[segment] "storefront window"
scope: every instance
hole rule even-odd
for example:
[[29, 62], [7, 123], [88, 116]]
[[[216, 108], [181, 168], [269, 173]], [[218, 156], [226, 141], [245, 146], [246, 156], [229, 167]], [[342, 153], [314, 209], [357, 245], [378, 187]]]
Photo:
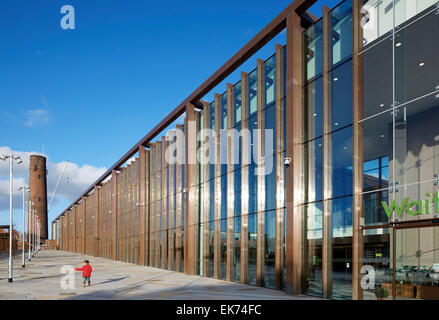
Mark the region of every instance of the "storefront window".
[[264, 287], [275, 288], [275, 234], [276, 214], [276, 210], [265, 212], [265, 223], [264, 242], [265, 246], [264, 259]]
[[332, 270], [333, 292], [333, 298], [338, 299], [352, 299], [352, 197], [346, 197], [332, 200], [327, 203], [332, 213]]
[[237, 215], [234, 219], [234, 247], [233, 262], [233, 266], [235, 270], [235, 277], [234, 281], [239, 282], [240, 282], [240, 278], [241, 258], [241, 217]]
[[207, 276], [209, 277], [213, 277], [214, 275], [214, 222], [210, 220], [209, 225], [209, 249], [207, 253], [208, 265]]
[[363, 245], [363, 257], [360, 262], [362, 266], [360, 276], [362, 285], [361, 286], [364, 301], [365, 300], [375, 300], [384, 298], [388, 299], [392, 299], [393, 264], [391, 244], [392, 238], [392, 229], [368, 229], [363, 231], [362, 239]]
[[322, 296], [322, 207], [322, 202], [315, 203], [304, 205], [304, 212], [306, 224], [305, 230], [306, 234], [306, 256], [304, 269], [305, 281], [305, 293], [318, 296]]
[[248, 283], [252, 285], [256, 285], [257, 260], [257, 214], [249, 214], [248, 217]]
[[227, 262], [227, 219], [223, 219], [220, 221], [220, 274], [220, 279], [225, 280], [226, 280]]

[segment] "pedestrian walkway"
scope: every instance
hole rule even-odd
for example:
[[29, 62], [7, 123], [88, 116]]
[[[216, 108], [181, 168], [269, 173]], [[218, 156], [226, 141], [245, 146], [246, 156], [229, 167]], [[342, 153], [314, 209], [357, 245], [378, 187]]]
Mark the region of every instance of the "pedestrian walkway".
[[[188, 300], [223, 299], [227, 300], [250, 299], [254, 300], [271, 299], [309, 299], [309, 297], [292, 297], [281, 291], [229, 282], [198, 276], [190, 276], [180, 273], [154, 268], [141, 266], [67, 252], [50, 250], [43, 250], [30, 262], [26, 261], [26, 269], [21, 268], [21, 256], [17, 256], [14, 261], [14, 283], [7, 283], [8, 270], [7, 259], [0, 259], [0, 299], [139, 299], [177, 299]], [[93, 267], [92, 286], [88, 287], [82, 287], [82, 272], [75, 272], [75, 289], [61, 289], [61, 278], [66, 275], [60, 273], [61, 268], [65, 265], [80, 267], [84, 259], [88, 259]]]

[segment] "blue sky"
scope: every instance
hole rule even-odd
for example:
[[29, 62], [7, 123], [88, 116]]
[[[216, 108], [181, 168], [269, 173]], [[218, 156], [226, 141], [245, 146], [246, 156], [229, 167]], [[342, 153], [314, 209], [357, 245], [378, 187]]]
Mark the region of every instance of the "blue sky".
[[[4, 1], [0, 1], [0, 114], [1, 146], [20, 152], [43, 152], [43, 147], [51, 162], [59, 168], [48, 180], [54, 181], [59, 177], [60, 162], [68, 160], [80, 169], [95, 170], [96, 175], [109, 167], [226, 61], [289, 4], [291, 0], [263, 1], [259, 0], [185, 1], [122, 1], [74, 0]], [[50, 213], [49, 221], [61, 211], [73, 197], [79, 196], [80, 188], [88, 181], [80, 181], [71, 191], [66, 187]], [[281, 35], [244, 65], [227, 81], [234, 82], [239, 71], [248, 71], [255, 66], [256, 58], [268, 58], [274, 51], [274, 43], [283, 39]], [[61, 7], [68, 4], [75, 8], [76, 30], [64, 30], [60, 27]], [[340, 0], [323, 0], [310, 11], [320, 17], [322, 3], [333, 8]], [[8, 222], [7, 210], [0, 206], [0, 224]], [[62, 184], [74, 183], [75, 171], [63, 178]], [[9, 180], [5, 173], [5, 164], [1, 163], [0, 182]], [[220, 94], [225, 88], [223, 83], [217, 89]], [[25, 176], [25, 169], [16, 174]], [[94, 176], [90, 172], [90, 182]]]

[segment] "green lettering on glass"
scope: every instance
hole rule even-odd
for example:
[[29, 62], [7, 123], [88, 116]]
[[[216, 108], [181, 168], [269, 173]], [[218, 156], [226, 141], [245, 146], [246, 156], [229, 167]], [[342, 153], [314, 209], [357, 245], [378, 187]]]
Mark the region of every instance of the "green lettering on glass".
[[[426, 198], [425, 200], [411, 201], [409, 203], [409, 198], [404, 198], [402, 203], [399, 207], [396, 201], [397, 200], [393, 200], [392, 204], [389, 209], [386, 202], [384, 201], [381, 202], [382, 206], [388, 217], [390, 220], [390, 217], [394, 211], [401, 217], [401, 216], [405, 209], [407, 214], [415, 216], [426, 214], [426, 215], [430, 214], [430, 193], [425, 193]], [[434, 210], [435, 214], [439, 214], [439, 191], [434, 193], [432, 201], [434, 205]]]
[[[416, 216], [418, 215], [422, 215], [422, 201], [412, 201], [408, 204], [407, 209], [407, 213], [410, 215]], [[416, 210], [414, 212], [412, 209], [413, 206], [416, 206]]]
[[404, 198], [402, 205], [403, 206], [398, 207], [396, 200], [393, 201], [391, 206], [390, 209], [387, 206], [386, 202], [384, 201], [382, 201], [382, 205], [389, 219], [394, 210], [395, 211], [397, 212], [398, 216], [401, 216], [403, 211], [406, 206], [408, 199], [409, 198]]

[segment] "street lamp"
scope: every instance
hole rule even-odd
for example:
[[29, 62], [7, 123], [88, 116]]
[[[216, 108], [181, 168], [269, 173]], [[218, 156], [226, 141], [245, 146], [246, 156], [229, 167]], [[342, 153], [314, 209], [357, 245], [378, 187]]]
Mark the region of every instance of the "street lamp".
[[36, 229], [36, 252], [35, 254], [39, 252], [40, 248], [40, 221], [38, 217], [35, 218], [37, 218]]
[[23, 186], [18, 188], [19, 191], [22, 191], [23, 203], [23, 208], [22, 221], [23, 225], [22, 234], [22, 267], [25, 268], [25, 226], [25, 192], [30, 190], [29, 187]]
[[33, 208], [34, 202], [29, 200], [28, 201], [28, 211], [30, 215], [28, 215], [28, 261], [31, 261], [31, 249], [32, 241], [31, 237], [32, 231], [32, 221], [31, 217], [33, 217]]
[[1, 155], [0, 160], [6, 161], [6, 159], [9, 159], [10, 167], [10, 202], [10, 211], [9, 238], [9, 252], [8, 275], [8, 282], [13, 282], [13, 270], [12, 250], [13, 222], [13, 217], [12, 213], [13, 209], [13, 164], [14, 160], [17, 161], [17, 164], [23, 163], [20, 157], [16, 157], [11, 154], [9, 155]]

